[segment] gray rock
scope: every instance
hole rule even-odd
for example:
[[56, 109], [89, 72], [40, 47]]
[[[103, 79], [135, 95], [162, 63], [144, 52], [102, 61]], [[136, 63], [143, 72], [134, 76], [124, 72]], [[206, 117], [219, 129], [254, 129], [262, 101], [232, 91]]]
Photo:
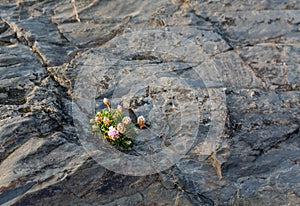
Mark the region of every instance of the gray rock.
[[[300, 205], [299, 157], [300, 153], [300, 79], [299, 42], [300, 2], [296, 1], [263, 0], [259, 2], [247, 1], [186, 1], [180, 0], [164, 1], [75, 1], [78, 17], [74, 14], [74, 4], [70, 1], [5, 1], [0, 2], [0, 205], [227, 205]], [[121, 150], [122, 160], [114, 158], [115, 153], [105, 153], [99, 149], [100, 140], [83, 135], [88, 133], [88, 119], [92, 117], [95, 110], [105, 108], [101, 100], [105, 97], [110, 98], [113, 107], [121, 103], [125, 109], [131, 107], [137, 115], [145, 115], [149, 129], [137, 130], [136, 143], [132, 149], [127, 151]]]

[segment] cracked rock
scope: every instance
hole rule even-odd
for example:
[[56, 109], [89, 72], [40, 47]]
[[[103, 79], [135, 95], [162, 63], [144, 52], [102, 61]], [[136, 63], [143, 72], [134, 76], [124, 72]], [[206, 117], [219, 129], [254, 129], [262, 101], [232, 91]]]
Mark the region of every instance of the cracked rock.
[[[0, 6], [0, 205], [159, 205], [300, 205], [300, 199], [300, 82], [299, 39], [300, 1], [263, 0], [258, 2], [241, 0], [208, 1], [186, 0], [161, 1], [121, 0], [32, 1], [26, 0], [18, 1], [2, 0]], [[127, 113], [146, 117], [148, 128], [137, 130], [136, 143], [130, 151], [118, 150], [124, 159], [114, 159], [113, 154], [101, 152], [98, 139], [88, 139], [88, 121], [95, 111], [105, 107], [102, 102], [103, 97], [109, 98], [113, 107], [121, 104]], [[136, 156], [148, 161], [131, 161], [126, 162], [124, 156], [136, 160]], [[96, 157], [106, 156], [103, 163]], [[79, 14], [77, 19], [74, 6]]]

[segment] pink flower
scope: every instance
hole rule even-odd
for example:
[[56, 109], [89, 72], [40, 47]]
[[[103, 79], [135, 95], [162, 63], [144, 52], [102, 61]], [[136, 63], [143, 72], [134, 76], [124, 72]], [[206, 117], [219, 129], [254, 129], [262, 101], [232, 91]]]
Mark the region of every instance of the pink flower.
[[118, 130], [117, 130], [112, 126], [109, 127], [108, 135], [110, 139], [114, 140], [118, 138], [119, 134]]
[[143, 128], [146, 122], [145, 118], [143, 116], [139, 116], [137, 119], [137, 122], [140, 127], [140, 129]]
[[118, 123], [117, 128], [118, 132], [122, 134], [126, 131], [126, 129], [122, 123]]
[[102, 122], [101, 121], [101, 119], [98, 115], [96, 118], [95, 116], [95, 121], [98, 123]]
[[131, 121], [130, 117], [126, 116], [122, 119], [122, 123], [126, 125], [131, 123]]
[[104, 125], [105, 124], [109, 124], [110, 123], [110, 119], [108, 117], [104, 117], [103, 120]]
[[90, 123], [93, 124], [95, 121], [95, 119], [90, 119]]

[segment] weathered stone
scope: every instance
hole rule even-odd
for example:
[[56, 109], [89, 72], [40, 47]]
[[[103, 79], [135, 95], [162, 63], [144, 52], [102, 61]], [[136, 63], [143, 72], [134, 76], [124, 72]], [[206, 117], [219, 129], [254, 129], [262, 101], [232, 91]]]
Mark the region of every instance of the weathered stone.
[[[219, 205], [300, 205], [300, 195], [299, 159], [300, 153], [300, 80], [299, 41], [300, 3], [296, 1], [263, 0], [258, 2], [250, 1], [187, 1], [183, 0], [161, 1], [96, 1], [19, 1], [3, 0], [0, 5], [0, 205]], [[105, 108], [101, 101], [105, 97], [110, 98], [112, 105], [122, 104], [126, 108], [131, 107], [136, 115], [145, 115], [150, 129], [139, 130], [133, 150], [121, 151], [132, 158], [143, 157], [153, 165], [145, 165], [133, 162], [126, 165], [113, 159], [113, 154], [108, 154], [103, 164], [95, 155], [99, 139], [88, 139], [95, 151], [85, 147], [83, 134], [95, 109]], [[110, 164], [116, 164], [117, 171], [106, 168]], [[130, 175], [123, 173], [137, 167]], [[150, 174], [143, 174], [147, 169], [155, 171]], [[78, 14], [76, 19], [75, 6]]]

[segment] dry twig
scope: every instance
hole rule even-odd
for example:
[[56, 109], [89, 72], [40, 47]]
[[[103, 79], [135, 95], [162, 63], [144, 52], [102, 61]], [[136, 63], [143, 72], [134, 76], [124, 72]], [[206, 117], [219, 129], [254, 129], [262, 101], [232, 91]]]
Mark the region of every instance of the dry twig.
[[222, 175], [221, 166], [218, 160], [217, 159], [215, 154], [213, 153], [211, 156], [212, 163], [216, 170], [217, 174], [219, 178], [219, 180], [222, 180], [223, 179]]
[[80, 22], [80, 20], [77, 9], [75, 0], [72, 0], [73, 5], [74, 9], [75, 17], [78, 22]]

